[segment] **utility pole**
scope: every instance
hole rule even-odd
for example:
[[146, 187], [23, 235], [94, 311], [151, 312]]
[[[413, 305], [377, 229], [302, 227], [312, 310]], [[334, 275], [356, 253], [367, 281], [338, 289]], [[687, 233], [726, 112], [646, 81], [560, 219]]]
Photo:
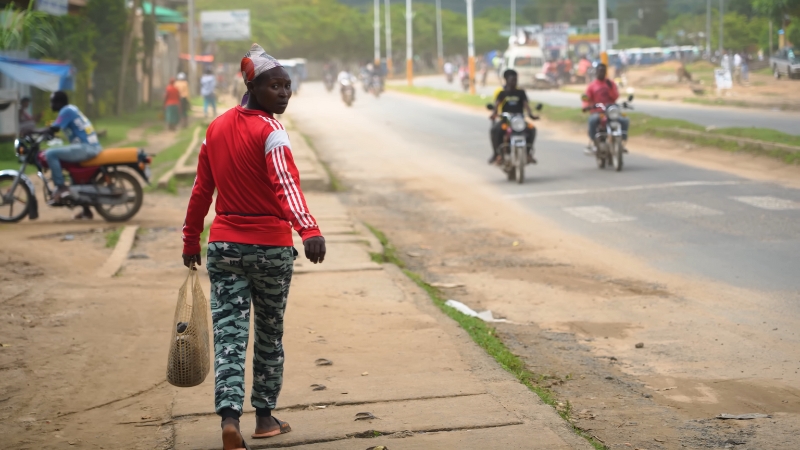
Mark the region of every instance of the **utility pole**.
[[412, 0], [406, 0], [406, 63], [407, 81], [409, 86], [413, 86], [413, 35], [412, 37], [413, 29], [413, 23]]
[[510, 15], [510, 32], [512, 37], [517, 35], [516, 34], [516, 0], [511, 0]]
[[719, 52], [721, 56], [725, 48], [724, 47], [723, 35], [724, 29], [724, 0], [719, 0]]
[[374, 0], [374, 63], [376, 68], [380, 68], [381, 64], [381, 58], [380, 31], [380, 0]]
[[707, 6], [706, 29], [706, 53], [709, 59], [711, 58], [711, 8], [712, 0], [707, 0]]
[[468, 55], [469, 81], [470, 93], [474, 95], [476, 90], [475, 89], [475, 58], [474, 35], [473, 12], [473, 0], [466, 0], [467, 8], [467, 21], [468, 43]]
[[600, 43], [601, 61], [607, 65], [608, 61], [607, 53], [608, 49], [608, 37], [607, 14], [607, 0], [598, 0], [599, 13]]
[[385, 0], [384, 6], [385, 10], [385, 17], [386, 49], [387, 71], [387, 78], [392, 78], [393, 74], [392, 38], [391, 23], [390, 0]]
[[188, 46], [190, 62], [189, 63], [189, 80], [190, 92], [192, 95], [196, 94], [196, 86], [197, 82], [196, 77], [195, 44], [195, 21], [194, 0], [188, 0], [188, 14], [189, 18], [188, 29], [189, 39]]
[[436, 0], [436, 16], [437, 38], [438, 71], [442, 71], [444, 62], [443, 37], [442, 23], [441, 10], [441, 0]]
[[770, 19], [769, 24], [769, 51], [767, 56], [768, 58], [772, 56], [773, 52], [773, 23], [772, 19]]

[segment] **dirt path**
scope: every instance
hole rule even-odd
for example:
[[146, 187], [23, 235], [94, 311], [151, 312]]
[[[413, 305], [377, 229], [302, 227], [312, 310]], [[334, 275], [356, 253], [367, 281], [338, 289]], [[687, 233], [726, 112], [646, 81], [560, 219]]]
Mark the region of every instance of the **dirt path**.
[[[407, 146], [401, 133], [367, 116], [347, 113], [347, 120], [312, 121], [318, 102], [300, 99], [291, 111], [294, 122], [312, 138], [323, 157], [350, 187], [349, 204], [359, 217], [386, 233], [407, 265], [430, 280], [464, 285], [446, 293], [476, 310], [489, 309], [515, 323], [497, 326], [505, 340], [571, 407], [575, 422], [613, 448], [720, 448], [724, 447], [786, 449], [796, 448], [795, 437], [800, 430], [796, 319], [782, 314], [784, 299], [696, 279], [667, 274], [648, 267], [636, 258], [558, 230], [553, 224], [523, 210], [472, 175], [453, 168], [430, 149]], [[772, 419], [730, 422], [713, 419], [718, 413], [771, 413]]]

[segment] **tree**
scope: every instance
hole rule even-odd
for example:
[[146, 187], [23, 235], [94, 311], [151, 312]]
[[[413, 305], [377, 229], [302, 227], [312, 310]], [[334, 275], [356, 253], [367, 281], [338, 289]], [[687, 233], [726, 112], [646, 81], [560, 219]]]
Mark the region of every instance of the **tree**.
[[92, 23], [96, 33], [93, 40], [95, 51], [95, 59], [99, 64], [93, 74], [93, 89], [95, 104], [91, 111], [92, 115], [104, 115], [114, 110], [116, 103], [115, 94], [117, 90], [121, 65], [123, 44], [128, 16], [124, 0], [90, 0], [87, 5], [85, 12], [86, 18]]
[[31, 55], [35, 57], [45, 54], [50, 46], [55, 43], [55, 36], [47, 14], [32, 9], [35, 1], [31, 0], [27, 9], [23, 10], [16, 9], [14, 3], [9, 3], [0, 13], [0, 50], [23, 50], [28, 49]]
[[128, 76], [128, 64], [131, 58], [135, 34], [135, 26], [137, 11], [139, 4], [139, 0], [133, 0], [132, 7], [129, 13], [129, 23], [126, 29], [127, 33], [125, 39], [122, 50], [122, 57], [119, 81], [117, 94], [116, 115], [121, 115], [124, 103], [125, 86]]

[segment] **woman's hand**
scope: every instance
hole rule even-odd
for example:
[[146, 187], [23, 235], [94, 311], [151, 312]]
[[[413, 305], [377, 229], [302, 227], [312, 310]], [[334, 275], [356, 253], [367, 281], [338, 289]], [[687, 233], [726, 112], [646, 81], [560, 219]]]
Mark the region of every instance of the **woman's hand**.
[[311, 262], [315, 264], [323, 262], [326, 254], [325, 238], [321, 236], [316, 236], [305, 240], [303, 243], [304, 245], [305, 255]]
[[184, 265], [189, 268], [192, 268], [194, 264], [195, 265], [197, 266], [201, 265], [201, 257], [200, 253], [196, 253], [198, 254], [189, 255], [183, 254], [182, 256]]

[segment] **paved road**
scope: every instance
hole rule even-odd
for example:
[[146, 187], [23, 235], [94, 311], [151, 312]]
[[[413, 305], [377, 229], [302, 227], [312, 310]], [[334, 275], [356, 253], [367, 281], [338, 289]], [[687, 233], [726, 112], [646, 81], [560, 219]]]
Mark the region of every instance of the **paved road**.
[[[381, 100], [361, 95], [350, 111], [367, 116], [376, 123], [387, 123], [407, 139], [409, 144], [429, 149], [498, 188], [501, 194], [514, 199], [535, 213], [552, 219], [560, 226], [600, 242], [640, 256], [659, 268], [678, 273], [706, 277], [736, 286], [797, 294], [800, 285], [800, 191], [769, 183], [755, 182], [733, 175], [650, 158], [637, 154], [634, 140], [623, 173], [597, 169], [594, 160], [585, 156], [581, 145], [557, 140], [547, 129], [540, 130], [537, 146], [538, 166], [529, 166], [529, 181], [522, 185], [507, 182], [500, 170], [485, 163], [489, 153], [487, 118], [482, 114], [388, 92]], [[314, 95], [316, 107], [331, 113], [339, 109], [337, 96], [323, 93], [321, 86], [308, 84], [302, 100]]]
[[[728, 127], [749, 127], [770, 128], [789, 134], [800, 135], [800, 113], [737, 108], [703, 106], [671, 102], [647, 100], [634, 100], [636, 111], [658, 117], [685, 120], [705, 126]], [[540, 102], [556, 106], [580, 108], [580, 95], [575, 93], [552, 90], [533, 91], [528, 90], [529, 97], [535, 102]], [[415, 85], [451, 90], [461, 90], [460, 84], [456, 82], [448, 84], [442, 75], [434, 77], [421, 77], [415, 80]], [[478, 89], [478, 93], [491, 97], [497, 86], [489, 86]], [[800, 83], [798, 88], [800, 96]]]

